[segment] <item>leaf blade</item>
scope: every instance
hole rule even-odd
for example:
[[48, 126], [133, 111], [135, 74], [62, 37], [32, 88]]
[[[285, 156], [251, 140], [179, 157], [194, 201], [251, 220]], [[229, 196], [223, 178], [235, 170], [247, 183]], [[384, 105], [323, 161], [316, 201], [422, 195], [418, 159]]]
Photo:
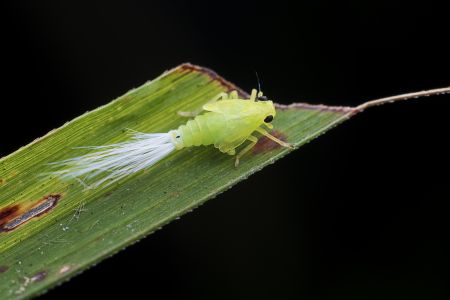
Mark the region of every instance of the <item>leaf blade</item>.
[[[179, 151], [145, 172], [140, 173], [125, 182], [100, 191], [84, 191], [82, 186], [74, 182], [67, 184], [55, 178], [45, 180], [34, 175], [48, 171], [47, 163], [83, 154], [84, 149], [72, 150], [77, 146], [102, 145], [127, 140], [126, 128], [147, 132], [165, 132], [187, 121], [176, 112], [195, 109], [222, 91], [227, 91], [237, 88], [209, 70], [191, 65], [183, 65], [164, 74], [155, 80], [129, 92], [108, 104], [82, 116], [0, 160], [0, 209], [19, 205], [19, 213], [29, 211], [47, 196], [57, 194], [62, 197], [56, 206], [46, 213], [32, 218], [12, 231], [0, 232], [0, 267], [1, 272], [0, 295], [4, 298], [26, 298], [42, 292], [149, 234], [158, 228], [198, 206], [264, 167], [287, 154], [290, 150], [278, 147], [263, 139], [250, 155], [244, 156], [238, 169], [234, 168], [232, 158], [222, 154], [211, 147], [200, 147]], [[358, 111], [354, 108], [318, 106], [303, 104], [288, 106], [278, 105], [278, 114], [274, 122], [276, 134], [299, 147], [313, 138], [350, 117]]]

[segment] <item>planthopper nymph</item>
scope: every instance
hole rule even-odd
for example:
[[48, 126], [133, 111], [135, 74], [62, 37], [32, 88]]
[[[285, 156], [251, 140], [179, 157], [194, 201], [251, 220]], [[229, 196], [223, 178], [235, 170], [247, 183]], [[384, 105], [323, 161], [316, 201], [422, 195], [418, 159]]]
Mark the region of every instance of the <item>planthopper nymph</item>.
[[[204, 145], [205, 146], [212, 145], [223, 153], [235, 156], [235, 166], [237, 167], [242, 156], [246, 153], [257, 143], [258, 139], [254, 134], [258, 133], [285, 147], [294, 148], [291, 144], [282, 141], [270, 134], [264, 127], [273, 128], [271, 122], [277, 114], [273, 102], [267, 99], [262, 92], [253, 89], [249, 99], [240, 99], [236, 90], [230, 93], [221, 93], [203, 106], [202, 110], [194, 112], [179, 112], [180, 115], [194, 118], [177, 128], [166, 133], [148, 133], [134, 132], [131, 140], [124, 142], [110, 145], [85, 147], [96, 151], [88, 154], [54, 163], [59, 166], [65, 166], [62, 170], [53, 173], [65, 179], [76, 178], [81, 182], [94, 181], [88, 187], [95, 188], [104, 184], [108, 185], [129, 175], [151, 166], [167, 156], [174, 151], [188, 147]], [[249, 144], [243, 145], [247, 141]], [[242, 145], [241, 149], [236, 149]]]

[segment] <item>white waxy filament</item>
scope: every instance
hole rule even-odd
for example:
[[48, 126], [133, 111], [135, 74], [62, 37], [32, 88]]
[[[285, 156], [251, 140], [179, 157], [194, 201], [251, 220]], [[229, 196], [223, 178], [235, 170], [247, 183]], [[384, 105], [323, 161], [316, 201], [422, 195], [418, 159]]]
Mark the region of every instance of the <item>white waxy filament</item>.
[[120, 143], [102, 146], [89, 146], [80, 148], [96, 150], [93, 152], [85, 155], [64, 160], [52, 164], [58, 166], [63, 166], [63, 169], [52, 173], [63, 179], [76, 179], [83, 183], [87, 188], [96, 188], [102, 185], [109, 185], [129, 175], [150, 167], [168, 155], [175, 150], [175, 146], [172, 141], [171, 134], [167, 133], [146, 133], [134, 132], [132, 140]]

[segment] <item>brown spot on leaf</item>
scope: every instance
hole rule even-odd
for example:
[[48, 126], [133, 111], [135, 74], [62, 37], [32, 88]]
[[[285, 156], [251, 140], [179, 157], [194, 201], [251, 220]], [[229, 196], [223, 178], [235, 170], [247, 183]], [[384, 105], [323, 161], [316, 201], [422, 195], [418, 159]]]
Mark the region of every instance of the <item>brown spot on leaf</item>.
[[13, 206], [8, 206], [0, 209], [0, 228], [2, 228], [4, 224], [8, 223], [11, 219], [15, 218], [19, 213], [20, 215], [19, 208], [20, 208], [19, 205], [11, 205]]
[[7, 207], [0, 209], [0, 232], [12, 231], [17, 228], [21, 225], [36, 217], [39, 217], [49, 212], [55, 207], [62, 196], [61, 194], [49, 194], [38, 200], [28, 204], [23, 204], [23, 203]]
[[30, 279], [31, 282], [38, 282], [42, 281], [46, 278], [47, 274], [47, 272], [46, 271], [42, 271], [40, 272], [39, 272], [32, 276]]
[[4, 184], [6, 181], [4, 179], [0, 178], [0, 186]]
[[[254, 147], [253, 146], [252, 152], [255, 154], [261, 153], [267, 151], [273, 150], [282, 147], [277, 143], [264, 136], [262, 136], [262, 137], [258, 139], [258, 141]], [[271, 134], [277, 138], [283, 141], [286, 141], [286, 136], [282, 133], [278, 131], [272, 131]]]
[[0, 273], [4, 273], [10, 268], [8, 266], [0, 265]]

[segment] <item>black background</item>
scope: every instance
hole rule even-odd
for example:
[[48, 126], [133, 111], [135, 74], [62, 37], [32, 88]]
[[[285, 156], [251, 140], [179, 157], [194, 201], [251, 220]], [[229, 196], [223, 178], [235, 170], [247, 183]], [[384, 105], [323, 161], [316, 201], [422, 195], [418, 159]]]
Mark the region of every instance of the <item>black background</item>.
[[[445, 299], [449, 279], [448, 224], [449, 176], [448, 117], [449, 95], [394, 104], [372, 109], [347, 122], [159, 231], [46, 294], [42, 299], [86, 298], [107, 296], [153, 299]], [[121, 2], [37, 1], [2, 2], [2, 74], [0, 103], [1, 157], [65, 122], [114, 98], [177, 65], [187, 61], [209, 67], [247, 91], [256, 86], [254, 70], [259, 72], [265, 93], [279, 102], [305, 101], [316, 104], [353, 105], [381, 97], [450, 85], [449, 17], [445, 8], [429, 1], [419, 4], [382, 1], [346, 1], [337, 3], [322, 1], [275, 2], [268, 4], [257, 1], [125, 1]]]

